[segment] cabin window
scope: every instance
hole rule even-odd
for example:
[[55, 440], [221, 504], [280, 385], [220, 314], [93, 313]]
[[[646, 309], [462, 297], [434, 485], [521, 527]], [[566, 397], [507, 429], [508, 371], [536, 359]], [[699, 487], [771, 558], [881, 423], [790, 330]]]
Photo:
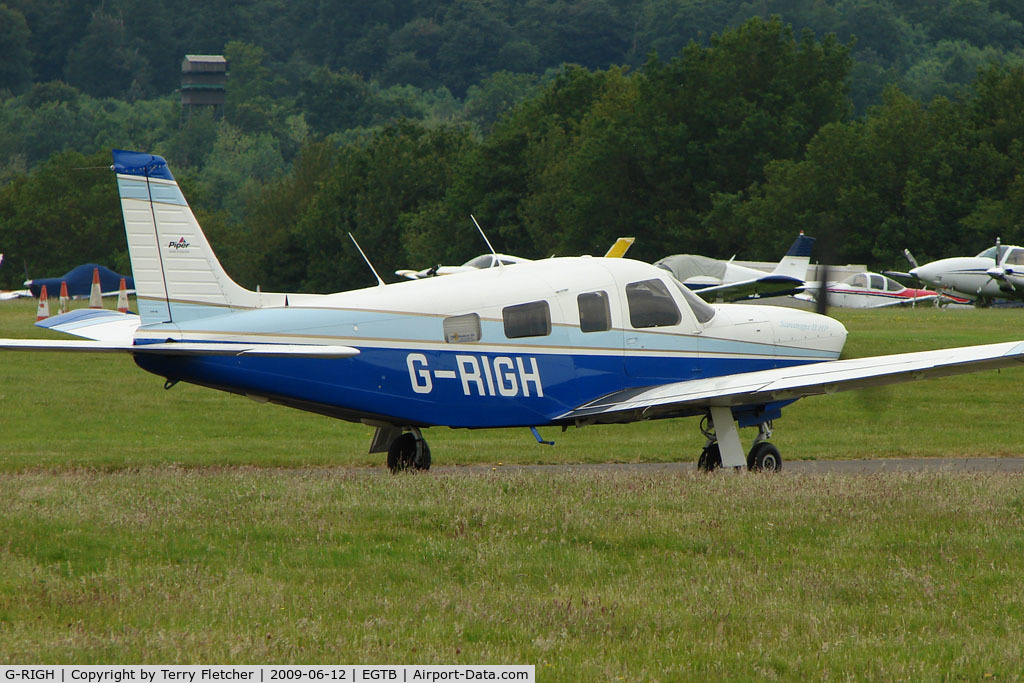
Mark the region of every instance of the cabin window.
[[505, 307], [502, 312], [505, 336], [510, 339], [517, 338], [548, 335], [551, 331], [551, 322], [549, 306], [546, 301], [539, 301], [513, 306]]
[[609, 298], [605, 291], [581, 293], [577, 296], [581, 331], [585, 333], [591, 332], [608, 331], [611, 327], [611, 320]]
[[1012, 249], [1004, 260], [1004, 265], [1024, 265], [1024, 249]]
[[481, 340], [481, 327], [479, 314], [474, 313], [464, 315], [448, 317], [443, 320], [443, 328], [445, 341], [448, 343], [462, 343], [475, 342]]
[[643, 281], [627, 284], [625, 290], [630, 316], [630, 322], [633, 328], [646, 328], [677, 325], [681, 319], [681, 315], [677, 306], [668, 289], [660, 279], [652, 279]]
[[877, 290], [884, 290], [884, 281], [882, 275], [875, 274], [870, 276], [871, 288]]

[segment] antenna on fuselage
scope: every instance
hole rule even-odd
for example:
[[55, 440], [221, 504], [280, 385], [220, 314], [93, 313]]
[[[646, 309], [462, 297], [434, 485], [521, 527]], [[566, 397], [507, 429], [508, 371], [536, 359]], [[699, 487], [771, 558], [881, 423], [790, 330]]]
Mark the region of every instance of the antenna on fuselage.
[[484, 240], [487, 246], [491, 252], [494, 258], [494, 262], [498, 267], [502, 267], [502, 263], [482, 228], [473, 215], [471, 213], [471, 218]]
[[347, 234], [353, 242], [362, 257], [378, 281], [378, 286], [385, 286], [385, 282], [381, 278], [351, 232]]

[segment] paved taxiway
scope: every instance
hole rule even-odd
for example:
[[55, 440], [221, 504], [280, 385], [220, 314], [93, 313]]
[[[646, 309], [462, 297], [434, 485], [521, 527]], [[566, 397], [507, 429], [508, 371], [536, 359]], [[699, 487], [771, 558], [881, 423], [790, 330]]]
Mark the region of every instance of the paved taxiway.
[[[874, 474], [890, 472], [942, 472], [955, 473], [978, 472], [1024, 472], [1024, 457], [994, 458], [979, 457], [975, 458], [926, 458], [851, 460], [784, 461], [781, 474]], [[609, 463], [591, 464], [440, 466], [432, 468], [430, 472], [447, 473], [466, 473], [500, 471], [507, 472], [526, 471], [579, 471], [664, 472], [695, 471], [695, 462], [679, 462], [675, 463]]]

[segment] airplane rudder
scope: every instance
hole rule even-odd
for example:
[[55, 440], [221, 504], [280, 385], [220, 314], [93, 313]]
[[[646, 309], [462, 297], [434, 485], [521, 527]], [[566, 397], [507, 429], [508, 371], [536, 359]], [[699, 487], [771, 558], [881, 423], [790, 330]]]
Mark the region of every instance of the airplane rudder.
[[809, 258], [811, 256], [815, 238], [807, 236], [801, 232], [797, 239], [793, 243], [787, 252], [785, 256], [805, 257]]
[[114, 149], [113, 154], [133, 271], [137, 305], [144, 325], [161, 322], [182, 322], [189, 319], [220, 314], [231, 308], [253, 308], [259, 305], [260, 297], [236, 284], [224, 270], [164, 159], [156, 155]]

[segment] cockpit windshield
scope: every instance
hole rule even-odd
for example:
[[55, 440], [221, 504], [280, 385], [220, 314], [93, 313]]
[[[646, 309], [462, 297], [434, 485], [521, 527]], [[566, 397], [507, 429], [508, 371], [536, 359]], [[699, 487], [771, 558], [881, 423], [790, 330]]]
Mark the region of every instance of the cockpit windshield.
[[690, 289], [674, 278], [670, 278], [675, 286], [691, 309], [699, 323], [704, 324], [710, 321], [715, 315], [716, 309], [707, 303]]
[[989, 258], [996, 259], [997, 252], [999, 249], [999, 247], [994, 246], [985, 250], [977, 255], [977, 258]]
[[463, 264], [464, 267], [470, 267], [480, 269], [484, 269], [492, 267], [494, 264], [494, 260], [491, 254], [484, 254], [476, 257], [468, 261]]

